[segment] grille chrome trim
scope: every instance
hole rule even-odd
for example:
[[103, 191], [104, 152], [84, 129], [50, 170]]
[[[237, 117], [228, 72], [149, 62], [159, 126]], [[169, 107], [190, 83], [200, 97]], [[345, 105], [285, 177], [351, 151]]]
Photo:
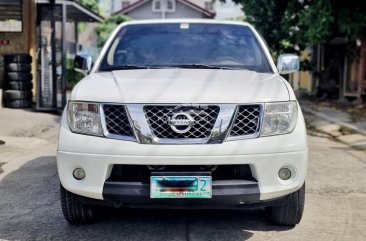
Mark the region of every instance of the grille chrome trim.
[[[258, 138], [260, 134], [260, 130], [264, 113], [264, 105], [262, 104], [256, 104], [252, 103], [254, 104], [247, 104], [237, 105], [237, 109], [235, 114], [233, 118], [233, 122], [231, 125], [230, 130], [227, 137], [226, 141], [242, 140], [247, 139]], [[256, 129], [255, 129], [254, 133], [241, 135], [231, 135], [236, 121], [238, 117], [240, 108], [246, 106], [258, 106], [259, 108], [259, 113], [257, 118], [258, 118], [256, 125]]]
[[[225, 141], [230, 141], [257, 138], [260, 134], [260, 128], [263, 117], [264, 105], [260, 103], [246, 104], [211, 104], [219, 107], [220, 109], [209, 136], [206, 138], [182, 138], [178, 139], [174, 138], [159, 138], [154, 135], [151, 129], [143, 108], [149, 104], [131, 104], [109, 103], [102, 103], [100, 110], [101, 120], [104, 136], [108, 138], [122, 140], [137, 142], [141, 144], [219, 144]], [[248, 105], [258, 105], [260, 108], [260, 112], [258, 118], [258, 123], [256, 133], [248, 135], [234, 136], [230, 136], [231, 131], [240, 106], [245, 106]], [[124, 106], [126, 113], [134, 135], [132, 136], [118, 135], [111, 133], [107, 130], [106, 117], [104, 111], [104, 105], [109, 105]], [[179, 104], [155, 104], [153, 105], [172, 106], [176, 106]]]
[[[211, 132], [221, 109], [218, 105], [190, 105], [146, 105], [144, 108], [145, 115], [147, 119], [153, 134], [160, 139], [175, 139], [179, 140], [188, 139], [206, 139], [211, 136]], [[173, 121], [177, 122], [185, 119], [186, 123], [177, 127]], [[177, 119], [182, 117], [183, 119]]]
[[159, 139], [155, 137], [152, 133], [149, 125], [145, 116], [144, 111], [143, 109], [145, 105], [143, 104], [128, 104], [130, 105], [126, 105], [127, 113], [128, 111], [131, 121], [129, 122], [133, 123], [132, 127], [135, 131], [135, 135], [137, 139], [138, 142], [142, 144], [157, 144], [159, 143]]
[[225, 141], [231, 129], [232, 123], [236, 114], [236, 105], [228, 104], [224, 105], [219, 105], [220, 107], [220, 111], [213, 128], [211, 132], [211, 135], [207, 143], [208, 144], [210, 144], [221, 143]]
[[124, 135], [114, 134], [109, 132], [107, 126], [105, 111], [105, 110], [104, 106], [107, 105], [120, 106], [125, 109], [123, 110], [125, 111], [131, 128], [134, 133], [134, 129], [131, 124], [131, 120], [127, 111], [126, 106], [119, 104], [101, 104], [100, 106], [100, 110], [101, 122], [104, 136], [108, 138], [115, 139], [130, 141], [136, 141], [136, 140], [135, 136]]
[[[220, 109], [220, 110], [209, 136], [205, 138], [186, 138], [182, 139], [170, 138], [159, 138], [154, 135], [151, 129], [147, 119], [144, 112], [145, 104], [128, 104], [126, 106], [131, 118], [131, 123], [133, 123], [136, 130], [136, 136], [140, 144], [209, 144], [222, 143], [225, 139], [230, 126], [231, 121], [235, 111], [236, 105], [217, 105]], [[159, 104], [165, 106], [178, 106], [173, 104]]]

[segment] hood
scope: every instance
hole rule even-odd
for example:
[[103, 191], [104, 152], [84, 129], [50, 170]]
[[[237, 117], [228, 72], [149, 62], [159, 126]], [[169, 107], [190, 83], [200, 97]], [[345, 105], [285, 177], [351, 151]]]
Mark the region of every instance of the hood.
[[76, 100], [102, 102], [131, 103], [216, 103], [220, 104], [231, 103], [248, 103], [272, 101], [284, 101], [289, 100], [289, 93], [287, 88], [280, 76], [276, 74], [258, 73], [252, 71], [240, 70], [195, 69], [140, 69], [138, 70], [123, 70], [108, 72], [92, 73], [83, 80], [75, 87], [71, 99]]

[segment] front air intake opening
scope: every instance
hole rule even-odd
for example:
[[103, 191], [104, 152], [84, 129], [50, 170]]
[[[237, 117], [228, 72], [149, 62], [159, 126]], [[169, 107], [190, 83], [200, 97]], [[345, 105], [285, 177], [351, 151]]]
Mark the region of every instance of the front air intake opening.
[[228, 180], [240, 180], [257, 181], [253, 177], [249, 164], [241, 165], [148, 165], [129, 165], [117, 164], [114, 165], [110, 176], [108, 181], [113, 181], [136, 182], [149, 183], [151, 174], [153, 172], [159, 171], [160, 172], [173, 172], [177, 173], [182, 172], [200, 172], [207, 171], [211, 172], [212, 178], [213, 181]]

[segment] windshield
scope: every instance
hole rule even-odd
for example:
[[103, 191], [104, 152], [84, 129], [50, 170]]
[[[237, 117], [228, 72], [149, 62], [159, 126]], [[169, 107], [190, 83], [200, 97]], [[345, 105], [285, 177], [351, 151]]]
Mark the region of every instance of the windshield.
[[240, 25], [218, 24], [181, 23], [145, 24], [128, 25], [122, 28], [113, 41], [104, 57], [99, 70], [104, 71], [121, 69], [142, 68], [209, 68], [232, 69], [245, 69], [260, 72], [272, 72], [260, 46], [252, 32], [248, 27]]

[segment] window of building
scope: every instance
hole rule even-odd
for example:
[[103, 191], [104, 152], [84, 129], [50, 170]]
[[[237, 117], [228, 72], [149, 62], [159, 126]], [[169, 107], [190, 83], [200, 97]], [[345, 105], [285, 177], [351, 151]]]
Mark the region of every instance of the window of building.
[[176, 8], [176, 1], [174, 0], [155, 0], [151, 3], [153, 4], [152, 7], [153, 12], [163, 12], [161, 11], [168, 12], [174, 12]]
[[152, 4], [152, 8], [153, 12], [161, 12], [162, 10], [162, 1], [160, 0], [153, 0]]
[[166, 10], [169, 12], [174, 12], [175, 10], [175, 6], [176, 8], [175, 4], [175, 0], [167, 0], [166, 5]]
[[213, 2], [211, 1], [207, 2], [205, 2], [205, 9], [210, 10], [208, 11], [213, 11]]
[[128, 1], [122, 1], [122, 8], [125, 8], [129, 6], [130, 4], [130, 2]]
[[0, 32], [22, 32], [23, 30], [23, 21], [22, 17], [23, 7], [23, 1], [21, 0], [1, 0], [0, 3]]

